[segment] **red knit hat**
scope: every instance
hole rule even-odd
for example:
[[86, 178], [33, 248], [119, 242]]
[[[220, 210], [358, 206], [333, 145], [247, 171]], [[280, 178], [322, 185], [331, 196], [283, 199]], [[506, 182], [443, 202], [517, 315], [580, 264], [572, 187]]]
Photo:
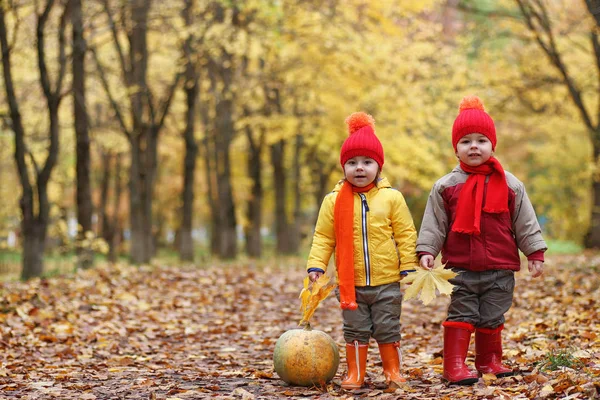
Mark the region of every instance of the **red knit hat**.
[[484, 135], [491, 141], [493, 151], [497, 142], [494, 122], [490, 116], [485, 112], [483, 104], [479, 97], [473, 95], [464, 97], [460, 103], [459, 108], [459, 113], [454, 122], [452, 130], [452, 144], [456, 152], [458, 141], [465, 135], [473, 133], [479, 133]]
[[346, 118], [345, 122], [348, 126], [349, 136], [344, 142], [341, 148], [340, 159], [342, 167], [350, 159], [357, 156], [363, 156], [371, 158], [377, 162], [381, 169], [384, 163], [384, 153], [381, 143], [375, 134], [374, 127], [375, 122], [372, 116], [363, 112], [355, 112]]

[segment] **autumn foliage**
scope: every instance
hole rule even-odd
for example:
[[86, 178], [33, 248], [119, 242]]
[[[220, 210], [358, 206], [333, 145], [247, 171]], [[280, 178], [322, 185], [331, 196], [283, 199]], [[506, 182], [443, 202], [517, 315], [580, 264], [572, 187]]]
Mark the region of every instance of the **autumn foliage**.
[[[0, 284], [0, 398], [155, 399], [190, 399], [227, 397], [274, 400], [288, 397], [305, 398], [350, 398], [339, 386], [344, 364], [325, 388], [288, 386], [274, 371], [273, 354], [277, 339], [285, 332], [298, 327], [298, 289], [306, 274], [301, 260], [280, 261], [258, 265], [239, 263], [185, 268], [155, 265], [140, 268], [123, 265], [103, 266], [69, 276]], [[407, 387], [387, 394], [375, 342], [371, 342], [365, 388], [353, 394], [354, 398], [397, 399], [473, 399], [552, 398], [592, 399], [600, 395], [600, 283], [600, 256], [590, 254], [570, 257], [548, 257], [546, 273], [542, 278], [532, 279], [526, 270], [517, 273], [514, 305], [508, 313], [503, 338], [506, 364], [520, 372], [517, 376], [498, 379], [485, 375], [471, 388], [448, 387], [441, 381], [442, 351], [442, 324], [448, 302], [448, 296], [437, 296], [426, 306], [419, 301], [403, 301], [402, 328], [403, 373], [408, 378]], [[328, 295], [310, 319], [312, 325], [330, 336], [339, 348], [341, 361], [345, 357], [339, 301]], [[473, 363], [472, 346], [466, 363]]]

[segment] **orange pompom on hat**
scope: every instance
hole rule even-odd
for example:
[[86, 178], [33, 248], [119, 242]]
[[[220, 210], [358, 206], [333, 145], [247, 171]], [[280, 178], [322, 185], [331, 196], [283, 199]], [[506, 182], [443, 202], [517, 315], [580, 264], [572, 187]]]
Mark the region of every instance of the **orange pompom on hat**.
[[493, 150], [495, 150], [497, 140], [494, 122], [490, 116], [486, 113], [481, 99], [477, 96], [471, 95], [463, 98], [459, 106], [459, 113], [454, 122], [452, 130], [452, 144], [456, 152], [458, 141], [465, 135], [473, 133], [479, 133], [484, 135], [491, 141]]
[[372, 116], [363, 112], [354, 112], [345, 121], [348, 127], [349, 136], [344, 142], [341, 148], [340, 159], [342, 167], [350, 159], [357, 156], [363, 156], [371, 158], [377, 162], [381, 169], [384, 163], [384, 153], [381, 143], [375, 134], [374, 128], [375, 122]]

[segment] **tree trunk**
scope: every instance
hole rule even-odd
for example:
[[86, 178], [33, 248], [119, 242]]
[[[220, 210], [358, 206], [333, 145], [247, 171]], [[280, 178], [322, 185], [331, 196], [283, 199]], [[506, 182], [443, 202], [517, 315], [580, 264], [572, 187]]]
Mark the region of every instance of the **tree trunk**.
[[233, 56], [223, 48], [220, 58], [209, 62], [209, 77], [211, 81], [211, 88], [215, 104], [214, 135], [216, 165], [216, 192], [218, 201], [217, 216], [213, 216], [213, 224], [218, 224], [218, 256], [223, 259], [229, 259], [237, 257], [237, 234], [236, 229], [237, 225], [233, 195], [231, 176], [230, 146], [235, 133], [234, 122], [234, 102], [235, 96], [232, 90], [233, 80]]
[[108, 260], [113, 263], [117, 261], [118, 253], [118, 249], [121, 242], [122, 235], [121, 234], [122, 230], [119, 213], [119, 206], [120, 206], [123, 189], [121, 174], [122, 157], [121, 154], [116, 154], [115, 159], [115, 171], [114, 188], [112, 220], [110, 222], [111, 237], [108, 240], [109, 248]]
[[[77, 211], [77, 220], [82, 229], [78, 233], [78, 239], [80, 243], [85, 237], [86, 232], [92, 232], [92, 206], [90, 182], [90, 142], [88, 130], [88, 125], [85, 90], [85, 64], [86, 42], [83, 36], [83, 26], [81, 4], [81, 0], [71, 0], [71, 14], [73, 41], [73, 100], [76, 142], [76, 173], [77, 191], [76, 195]], [[91, 248], [79, 248], [78, 260], [78, 268], [89, 268], [93, 262], [93, 253]]]
[[[218, 156], [217, 173], [218, 196], [219, 202], [219, 222], [220, 226], [219, 245], [219, 257], [223, 259], [229, 259], [237, 257], [237, 242], [235, 206], [233, 199], [233, 195], [231, 177], [230, 145], [234, 134], [233, 115], [233, 103], [229, 96], [225, 96], [216, 103], [216, 112], [217, 152]], [[227, 78], [223, 80], [228, 83], [225, 90], [229, 91], [229, 85], [231, 82]], [[229, 73], [223, 71], [224, 75]]]
[[292, 187], [294, 202], [293, 220], [290, 226], [289, 252], [296, 255], [299, 251], [301, 237], [302, 215], [301, 202], [302, 198], [301, 181], [301, 152], [303, 145], [303, 137], [301, 134], [297, 134], [294, 152], [293, 179], [293, 189]]
[[[595, 178], [592, 183], [592, 205], [589, 228], [584, 238], [584, 244], [586, 248], [600, 248], [600, 182]], [[597, 140], [593, 140], [593, 150], [594, 160], [598, 162], [600, 155], [600, 144]], [[600, 132], [591, 133], [596, 137], [600, 137]]]
[[[219, 207], [218, 203], [216, 169], [217, 161], [216, 147], [214, 143], [214, 137], [215, 135], [211, 120], [209, 116], [209, 109], [213, 104], [208, 100], [208, 96], [199, 96], [200, 112], [204, 129], [204, 137], [202, 142], [204, 153], [204, 169], [208, 192], [206, 197], [208, 201], [210, 210], [210, 251], [212, 256], [218, 256], [220, 245]], [[216, 83], [214, 79], [211, 79], [211, 85], [210, 92], [214, 93]]]
[[131, 161], [129, 175], [130, 225], [131, 234], [130, 237], [130, 255], [133, 263], [139, 264], [149, 262], [151, 257], [151, 249], [148, 244], [152, 239], [151, 232], [146, 231], [148, 221], [144, 221], [146, 214], [145, 206], [147, 202], [144, 193], [145, 187], [145, 175], [143, 167], [141, 145], [137, 141], [133, 141], [130, 149], [131, 153]]
[[44, 270], [43, 255], [45, 250], [47, 225], [36, 221], [29, 224], [22, 224], [23, 234], [23, 251], [22, 255], [23, 269], [21, 275], [21, 279], [26, 280], [35, 277], [41, 276]]
[[[196, 71], [196, 67], [192, 61], [192, 56], [193, 50], [192, 45], [193, 35], [190, 35], [184, 43], [183, 50], [186, 60], [185, 84], [184, 88], [186, 96], [186, 104], [187, 108], [186, 117], [186, 126], [183, 134], [185, 142], [184, 175], [184, 183], [182, 197], [182, 218], [180, 228], [178, 234], [178, 240], [180, 259], [184, 261], [194, 261], [194, 246], [192, 234], [194, 208], [193, 210], [195, 193], [194, 192], [196, 160], [198, 152], [198, 147], [195, 137], [195, 113], [199, 90], [198, 83], [198, 77]], [[185, 26], [189, 28], [192, 23], [192, 18], [193, 2], [190, 0], [186, 0], [183, 15]]]
[[276, 252], [279, 254], [288, 254], [290, 246], [289, 243], [289, 229], [286, 208], [286, 186], [287, 182], [286, 178], [284, 160], [285, 144], [285, 140], [282, 139], [270, 146], [271, 152], [271, 163], [273, 170], [273, 184], [275, 195], [275, 222], [276, 244]]
[[249, 153], [247, 163], [249, 177], [252, 182], [251, 198], [248, 202], [247, 214], [248, 224], [245, 228], [246, 250], [249, 257], [260, 258], [262, 254], [262, 240], [261, 236], [262, 216], [262, 202], [263, 196], [261, 155], [263, 150], [266, 133], [265, 128], [261, 128], [259, 139], [254, 141], [252, 127], [246, 126], [246, 133], [249, 144]]
[[149, 132], [148, 143], [145, 153], [145, 174], [142, 185], [143, 189], [142, 193], [144, 218], [144, 229], [146, 230], [145, 241], [145, 245], [148, 256], [147, 262], [156, 255], [157, 246], [154, 244], [158, 242], [158, 227], [155, 227], [154, 222], [153, 206], [154, 188], [157, 173], [158, 155], [158, 134], [155, 130], [155, 127], [152, 127]]
[[150, 138], [148, 100], [147, 71], [148, 61], [147, 36], [147, 26], [150, 3], [142, 0], [135, 0], [131, 4], [132, 31], [130, 37], [130, 61], [131, 83], [138, 90], [133, 90], [130, 97], [133, 126], [133, 136], [130, 141], [132, 153], [130, 171], [130, 213], [131, 235], [131, 259], [136, 264], [149, 262], [153, 254], [152, 223], [152, 210], [147, 208], [149, 203], [151, 206], [151, 193], [148, 194], [149, 178], [153, 171], [148, 170], [148, 159], [152, 144]]
[[[47, 104], [49, 116], [49, 138], [48, 155], [41, 169], [27, 148], [25, 142], [25, 133], [15, 91], [10, 60], [11, 56], [11, 49], [8, 43], [8, 38], [5, 20], [5, 11], [10, 9], [10, 5], [2, 3], [0, 7], [0, 47], [2, 51], [2, 60], [4, 84], [11, 120], [11, 127], [15, 134], [15, 160], [22, 189], [20, 204], [22, 215], [21, 228], [23, 236], [23, 266], [21, 276], [23, 280], [43, 274], [43, 254], [45, 247], [50, 205], [47, 193], [47, 186], [58, 158], [59, 144], [59, 106], [62, 99], [61, 92], [66, 69], [65, 35], [68, 7], [63, 8], [59, 23], [58, 35], [59, 51], [56, 79], [55, 83], [51, 83], [45, 53], [45, 28], [54, 4], [53, 0], [47, 0], [42, 14], [38, 15], [36, 31], [36, 45], [40, 84]], [[31, 162], [34, 168], [34, 174], [30, 174], [25, 157], [31, 155]], [[37, 204], [35, 204], [34, 188], [30, 180], [30, 175], [35, 176], [35, 187], [37, 198]]]
[[[276, 252], [279, 254], [290, 254], [290, 235], [287, 211], [287, 179], [285, 167], [285, 152], [286, 142], [283, 138], [271, 145], [271, 163], [273, 171], [273, 184], [275, 195], [275, 218]], [[266, 87], [265, 91], [268, 95], [266, 110], [267, 117], [273, 112], [280, 115], [283, 115], [283, 110], [280, 93], [279, 89]]]
[[[592, 184], [592, 207], [590, 221], [590, 226], [584, 240], [586, 248], [600, 248], [600, 182], [594, 173], [594, 180]], [[598, 36], [598, 28], [600, 28], [600, 0], [586, 0], [587, 9], [593, 17], [596, 23], [596, 30], [591, 32], [590, 36], [596, 60], [596, 66], [597, 72], [600, 72], [600, 44]], [[589, 122], [587, 124], [593, 148], [594, 160], [594, 165], [597, 165], [600, 160], [600, 121], [596, 120], [595, 126], [591, 126]], [[597, 93], [597, 102], [600, 98], [600, 93]], [[600, 111], [597, 116], [600, 118]], [[579, 106], [580, 110], [583, 107]]]
[[[102, 172], [100, 202], [100, 211], [101, 229], [99, 236], [103, 238], [109, 246], [108, 259], [111, 262], [115, 262], [117, 258], [117, 251], [120, 240], [119, 206], [121, 201], [122, 186], [121, 181], [121, 155], [117, 154], [114, 156], [109, 153], [102, 153]], [[112, 214], [108, 214], [109, 192], [112, 174], [111, 159], [114, 157], [115, 161], [114, 184], [112, 210]]]
[[184, 134], [186, 146], [186, 152], [184, 162], [184, 178], [182, 215], [182, 219], [179, 234], [179, 251], [181, 260], [190, 261], [194, 261], [194, 245], [192, 235], [193, 217], [195, 173], [196, 160], [198, 149], [194, 134], [195, 130], [195, 105], [197, 96], [198, 86], [196, 81], [192, 88], [186, 89], [187, 107], [188, 107], [187, 118], [187, 125]]
[[98, 235], [104, 239], [108, 243], [110, 243], [111, 233], [108, 211], [109, 188], [111, 177], [111, 154], [107, 152], [103, 152], [101, 156], [102, 160], [102, 171], [100, 187], [100, 200], [99, 209], [100, 229]]
[[131, 164], [129, 172], [131, 241], [130, 252], [133, 263], [147, 263], [154, 254], [152, 201], [157, 165], [157, 149], [159, 132], [164, 125], [177, 86], [181, 76], [180, 72], [176, 73], [164, 99], [156, 107], [147, 81], [148, 57], [147, 37], [148, 33], [148, 16], [151, 6], [151, 0], [134, 0], [123, 3], [121, 19], [126, 20], [120, 26], [130, 26], [127, 34], [129, 54], [125, 52], [120, 39], [123, 32], [119, 32], [107, 0], [103, 1], [104, 6], [116, 51], [121, 68], [123, 83], [127, 88], [132, 125], [130, 128], [112, 91], [105, 70], [95, 50], [92, 51], [98, 70], [101, 82], [108, 96], [117, 121], [129, 141], [131, 152]]
[[331, 190], [329, 186], [329, 182], [331, 175], [337, 167], [335, 166], [328, 166], [327, 163], [320, 159], [318, 154], [316, 154], [316, 150], [308, 153], [313, 155], [308, 162], [311, 167], [311, 173], [314, 178], [316, 186], [314, 190], [314, 196], [315, 212], [311, 219], [310, 225], [314, 227], [317, 221], [319, 209], [324, 198]]

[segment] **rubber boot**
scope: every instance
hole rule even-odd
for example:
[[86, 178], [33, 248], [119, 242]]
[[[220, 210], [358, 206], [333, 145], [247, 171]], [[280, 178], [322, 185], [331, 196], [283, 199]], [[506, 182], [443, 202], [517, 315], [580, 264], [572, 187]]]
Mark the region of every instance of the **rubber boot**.
[[501, 331], [505, 325], [501, 325], [495, 329], [477, 328], [475, 335], [476, 352], [475, 365], [480, 374], [493, 374], [497, 377], [503, 377], [515, 375], [513, 371], [502, 364], [502, 346]]
[[341, 387], [345, 389], [359, 389], [362, 385], [365, 379], [367, 355], [368, 351], [368, 344], [362, 344], [357, 341], [346, 344], [347, 374], [345, 378], [341, 383]]
[[463, 322], [447, 321], [443, 323], [444, 328], [443, 373], [443, 378], [451, 384], [464, 385], [470, 385], [475, 383], [479, 380], [477, 374], [470, 372], [465, 363], [470, 341], [471, 334], [474, 330], [473, 325]]
[[398, 387], [402, 383], [407, 381], [400, 375], [402, 356], [401, 358], [400, 342], [398, 342], [379, 344], [379, 349], [382, 362], [384, 375], [386, 379], [386, 384], [390, 387]]

